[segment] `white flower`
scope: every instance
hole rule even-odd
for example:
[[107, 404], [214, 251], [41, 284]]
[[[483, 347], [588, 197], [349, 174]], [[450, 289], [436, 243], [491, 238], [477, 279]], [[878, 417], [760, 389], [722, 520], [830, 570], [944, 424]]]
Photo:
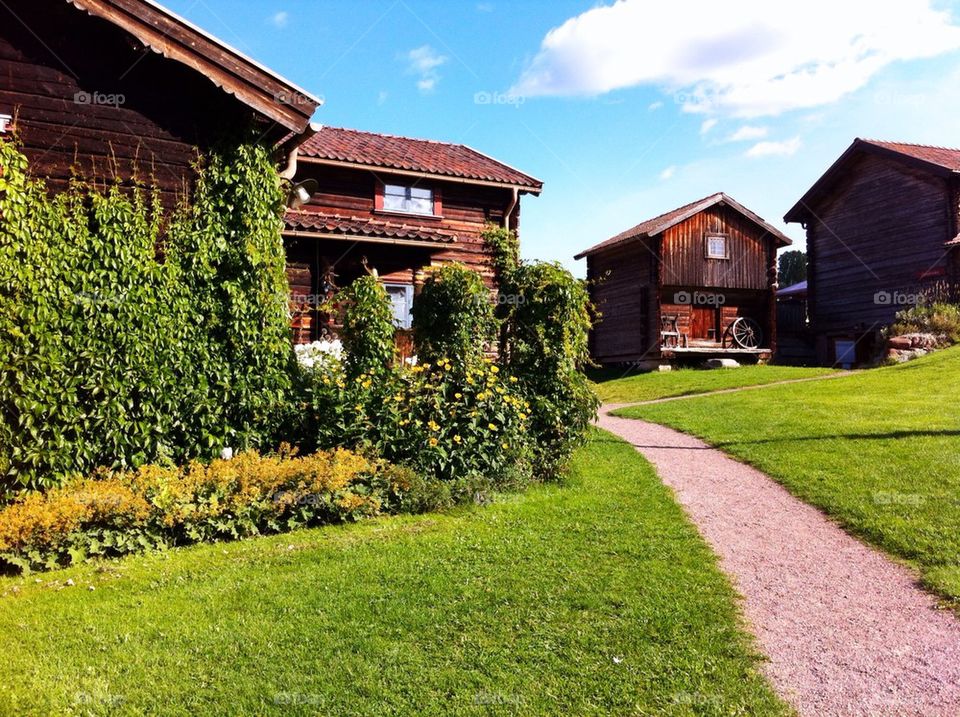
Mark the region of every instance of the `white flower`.
[[339, 339], [317, 341], [307, 344], [295, 345], [295, 352], [298, 362], [303, 366], [307, 368], [313, 368], [317, 362], [327, 357], [331, 357], [338, 360], [342, 358], [343, 352], [343, 346]]
[[233, 458], [234, 452], [232, 447], [224, 447], [221, 452], [221, 458], [224, 460], [230, 460]]

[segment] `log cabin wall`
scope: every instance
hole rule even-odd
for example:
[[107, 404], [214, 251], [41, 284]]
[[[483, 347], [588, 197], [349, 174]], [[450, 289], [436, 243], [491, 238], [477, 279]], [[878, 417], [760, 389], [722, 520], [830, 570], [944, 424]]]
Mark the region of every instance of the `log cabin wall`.
[[[728, 207], [716, 204], [663, 232], [663, 284], [667, 286], [766, 290], [769, 286], [768, 271], [769, 253], [772, 249], [773, 239], [763, 229]], [[706, 259], [705, 236], [711, 233], [727, 235], [729, 259]]]
[[75, 173], [86, 179], [107, 183], [117, 177], [127, 181], [134, 175], [157, 186], [167, 207], [190, 188], [198, 147], [207, 148], [232, 129], [244, 128], [252, 119], [251, 110], [192, 69], [142, 47], [122, 30], [65, 2], [53, 3], [30, 0], [8, 0], [0, 5], [0, 114], [12, 114], [35, 176], [48, 177], [51, 190], [62, 190]]
[[952, 237], [949, 191], [946, 181], [898, 162], [872, 155], [862, 155], [844, 174], [826, 200], [814, 207], [816, 215], [807, 225], [811, 300], [809, 306], [812, 327], [818, 334], [869, 331], [891, 323], [896, 312], [906, 306], [875, 301], [877, 292], [914, 292], [924, 284], [923, 275], [934, 276], [947, 270], [944, 243]]
[[651, 352], [657, 353], [660, 329], [655, 328], [657, 295], [656, 255], [648, 241], [628, 241], [620, 246], [588, 256], [587, 273], [591, 299], [600, 316], [591, 333], [592, 356], [599, 361], [610, 362], [637, 360]]
[[[303, 211], [317, 210], [347, 216], [440, 228], [457, 234], [457, 242], [428, 250], [418, 247], [402, 248], [402, 242], [397, 245], [398, 253], [392, 254], [390, 262], [376, 267], [385, 281], [411, 282], [414, 272], [432, 264], [459, 262], [478, 272], [492, 289], [497, 281], [492, 266], [492, 256], [481, 235], [487, 223], [501, 224], [512, 197], [508, 189], [426, 178], [415, 180], [416, 186], [432, 188], [440, 197], [443, 212], [440, 218], [384, 212], [374, 209], [377, 182], [411, 184], [410, 177], [393, 176], [386, 172], [330, 166], [301, 160], [297, 179], [314, 178], [320, 187]], [[340, 243], [342, 252], [374, 254], [387, 258], [384, 253], [361, 241], [346, 239]], [[519, 201], [511, 219], [511, 226], [518, 229]], [[406, 265], [398, 268], [394, 259], [405, 257]], [[337, 242], [331, 242], [331, 246], [335, 251]], [[311, 241], [301, 238], [300, 244]]]

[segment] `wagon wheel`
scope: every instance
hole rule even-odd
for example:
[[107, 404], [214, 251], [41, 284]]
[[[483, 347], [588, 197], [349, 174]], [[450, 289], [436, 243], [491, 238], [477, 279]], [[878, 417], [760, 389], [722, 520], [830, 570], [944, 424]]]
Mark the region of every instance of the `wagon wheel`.
[[731, 325], [728, 330], [736, 345], [745, 349], [754, 349], [759, 347], [762, 339], [762, 331], [759, 325], [754, 320], [744, 317], [738, 317]]

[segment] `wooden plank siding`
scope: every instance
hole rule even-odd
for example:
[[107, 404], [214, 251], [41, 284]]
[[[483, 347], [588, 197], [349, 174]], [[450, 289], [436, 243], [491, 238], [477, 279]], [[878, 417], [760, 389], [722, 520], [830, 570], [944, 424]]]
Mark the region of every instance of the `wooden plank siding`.
[[650, 310], [656, 303], [657, 290], [656, 257], [647, 242], [636, 241], [588, 257], [588, 275], [591, 300], [600, 316], [591, 333], [592, 355], [607, 361], [628, 361], [640, 359], [651, 352], [656, 353], [656, 343], [660, 335], [653, 331], [654, 320]]
[[891, 323], [896, 312], [906, 306], [874, 301], [877, 292], [910, 294], [919, 290], [938, 276], [942, 279], [948, 271], [948, 252], [943, 244], [955, 235], [950, 196], [951, 190], [945, 179], [875, 155], [863, 155], [855, 160], [841, 182], [823, 203], [815, 208], [815, 217], [807, 225], [809, 261], [810, 320], [815, 333], [870, 331]]
[[[666, 286], [765, 290], [768, 286], [768, 253], [771, 249], [772, 243], [765, 240], [765, 231], [728, 206], [716, 205], [705, 210], [663, 232], [663, 282]], [[706, 259], [705, 254], [705, 238], [706, 234], [724, 234], [727, 238], [729, 259]]]

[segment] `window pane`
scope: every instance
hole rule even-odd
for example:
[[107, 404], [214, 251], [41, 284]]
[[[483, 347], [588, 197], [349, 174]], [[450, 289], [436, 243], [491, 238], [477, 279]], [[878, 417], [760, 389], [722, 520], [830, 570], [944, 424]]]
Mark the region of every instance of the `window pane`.
[[708, 245], [707, 247], [708, 257], [720, 258], [724, 258], [727, 256], [726, 249], [726, 237], [708, 237]]
[[395, 211], [429, 215], [433, 215], [433, 190], [428, 188], [386, 184], [384, 188], [384, 210]]
[[385, 288], [391, 300], [394, 318], [394, 324], [399, 328], [410, 328], [412, 324], [412, 285], [386, 284]]

